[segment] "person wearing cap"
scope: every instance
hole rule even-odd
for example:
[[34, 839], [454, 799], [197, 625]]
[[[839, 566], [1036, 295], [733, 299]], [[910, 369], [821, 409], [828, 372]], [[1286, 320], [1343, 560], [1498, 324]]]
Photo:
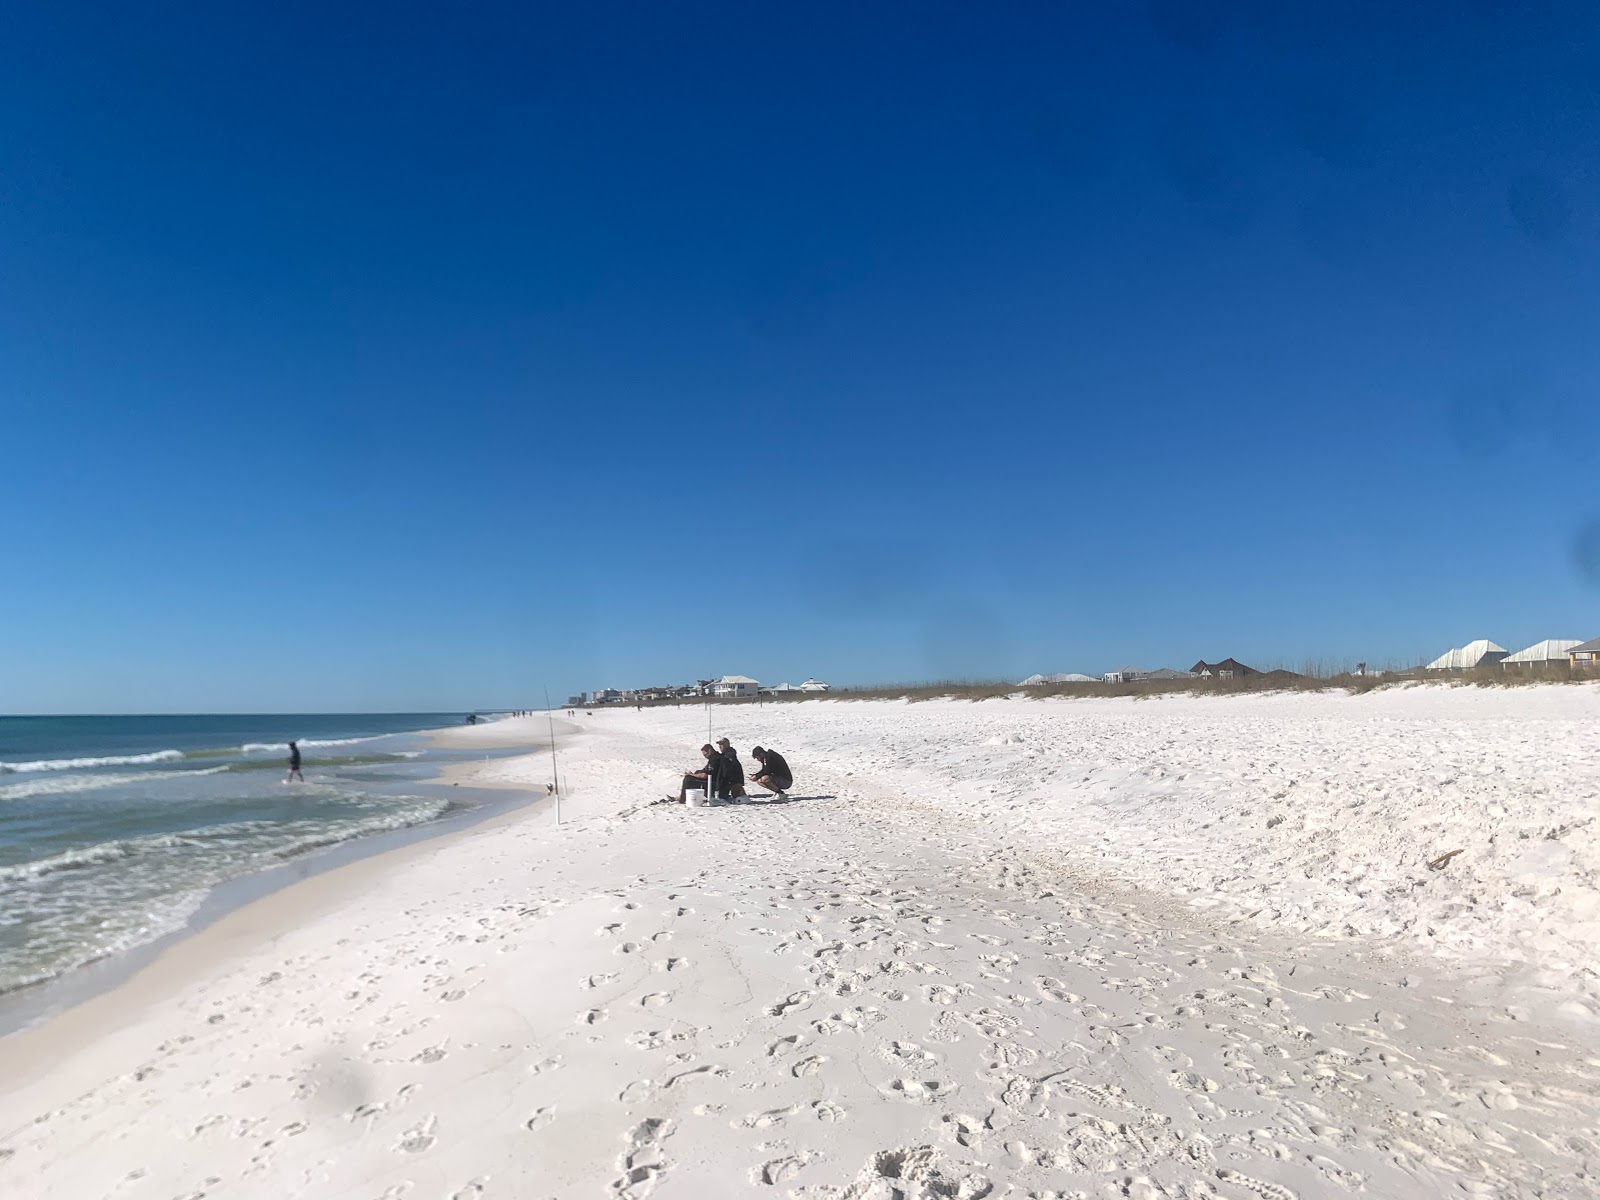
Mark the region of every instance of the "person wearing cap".
[[744, 770], [735, 750], [725, 736], [716, 743], [720, 754], [720, 767], [718, 773], [719, 789], [717, 793], [719, 799], [742, 798], [746, 795]]
[[752, 781], [757, 786], [766, 788], [781, 798], [786, 798], [785, 794], [793, 785], [792, 773], [784, 757], [774, 750], [765, 749], [758, 745], [752, 749], [753, 756], [761, 763], [761, 768]]

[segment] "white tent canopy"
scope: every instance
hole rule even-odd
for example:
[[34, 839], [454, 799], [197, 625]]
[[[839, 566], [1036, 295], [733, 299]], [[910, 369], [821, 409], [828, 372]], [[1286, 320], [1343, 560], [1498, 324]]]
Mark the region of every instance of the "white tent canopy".
[[1568, 660], [1567, 651], [1580, 644], [1581, 639], [1548, 639], [1510, 655], [1502, 661], [1502, 666], [1547, 663], [1557, 663], [1565, 665]]
[[1479, 639], [1459, 648], [1453, 649], [1426, 665], [1427, 670], [1467, 670], [1501, 661], [1507, 654], [1504, 648], [1486, 639]]

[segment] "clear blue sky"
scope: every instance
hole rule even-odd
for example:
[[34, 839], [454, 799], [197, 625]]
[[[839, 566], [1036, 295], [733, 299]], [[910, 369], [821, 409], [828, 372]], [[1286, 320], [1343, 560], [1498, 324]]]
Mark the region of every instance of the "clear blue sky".
[[1196, 4], [1003, 6], [918, 4], [662, 5], [27, 4], [10, 10], [0, 38], [0, 711], [427, 709], [524, 704], [576, 690], [734, 673], [840, 683], [1170, 665], [1232, 654], [1249, 663], [1416, 659], [1481, 636], [1507, 644], [1600, 634], [1600, 16], [1594, 4], [1301, 6]]

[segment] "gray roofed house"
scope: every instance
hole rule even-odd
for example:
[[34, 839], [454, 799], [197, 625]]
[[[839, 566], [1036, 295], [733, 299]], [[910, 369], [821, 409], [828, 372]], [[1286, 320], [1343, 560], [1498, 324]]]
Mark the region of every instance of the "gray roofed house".
[[1572, 646], [1567, 652], [1570, 665], [1575, 670], [1589, 670], [1600, 669], [1600, 637]]

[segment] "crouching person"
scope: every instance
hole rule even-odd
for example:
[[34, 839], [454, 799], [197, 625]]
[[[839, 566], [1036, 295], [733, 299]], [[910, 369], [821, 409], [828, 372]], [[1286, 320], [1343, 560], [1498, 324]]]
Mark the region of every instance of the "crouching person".
[[756, 786], [765, 788], [782, 798], [787, 798], [786, 794], [793, 786], [793, 776], [788, 764], [780, 753], [756, 745], [751, 752], [761, 765], [753, 780]]

